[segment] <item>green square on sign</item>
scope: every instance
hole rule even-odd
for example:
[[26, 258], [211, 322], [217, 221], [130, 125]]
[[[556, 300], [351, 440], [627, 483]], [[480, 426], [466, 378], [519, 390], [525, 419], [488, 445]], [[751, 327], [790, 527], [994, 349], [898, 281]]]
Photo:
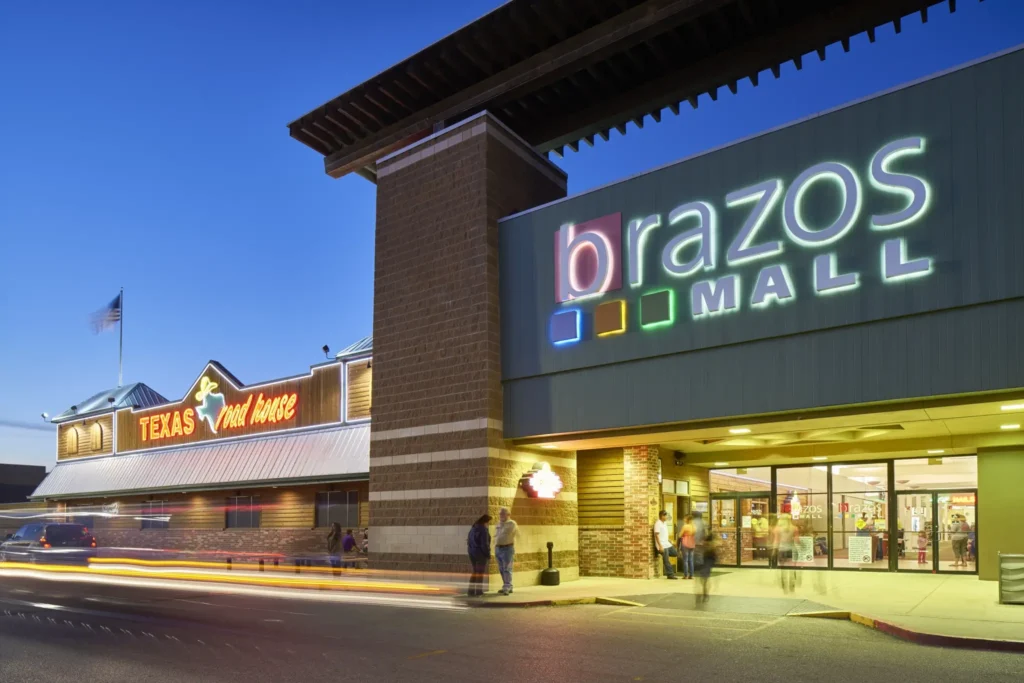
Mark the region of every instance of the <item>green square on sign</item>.
[[673, 310], [674, 298], [672, 290], [658, 290], [643, 295], [640, 300], [640, 323], [642, 327], [647, 328], [672, 325], [674, 319]]

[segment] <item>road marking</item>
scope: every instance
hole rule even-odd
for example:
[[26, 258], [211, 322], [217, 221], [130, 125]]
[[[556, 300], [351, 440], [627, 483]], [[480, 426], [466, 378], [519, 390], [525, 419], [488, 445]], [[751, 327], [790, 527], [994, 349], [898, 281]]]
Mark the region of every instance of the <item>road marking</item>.
[[269, 609], [265, 608], [255, 608], [239, 606], [231, 606], [219, 604], [196, 600], [184, 599], [176, 599], [177, 602], [182, 602], [207, 606], [211, 606], [223, 609], [230, 609], [235, 610], [237, 609], [253, 611], [260, 611], [283, 614], [305, 616], [316, 616], [312, 613], [308, 613]]
[[424, 658], [437, 655], [443, 654], [447, 652], [446, 650], [435, 650], [411, 656], [406, 659], [412, 660]]
[[784, 620], [787, 617], [781, 617], [773, 621], [765, 623], [760, 626], [750, 630], [744, 634], [731, 639], [732, 640], [736, 640], [741, 639], [750, 635], [756, 632], [763, 630]]

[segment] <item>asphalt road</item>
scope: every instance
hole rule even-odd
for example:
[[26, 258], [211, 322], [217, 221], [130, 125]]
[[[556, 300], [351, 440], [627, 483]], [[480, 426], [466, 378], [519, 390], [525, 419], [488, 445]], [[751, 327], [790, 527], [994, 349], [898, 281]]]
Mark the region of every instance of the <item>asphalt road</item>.
[[644, 608], [589, 606], [519, 609], [431, 609], [317, 602], [113, 586], [76, 584], [3, 577], [0, 581], [0, 681], [5, 683], [241, 681], [535, 681], [734, 681], [802, 683], [810, 681], [989, 681], [1024, 681], [1024, 655], [937, 649], [910, 644], [848, 622], [785, 617], [791, 606], [778, 600], [753, 603], [722, 597], [701, 611], [681, 595], [659, 600]]

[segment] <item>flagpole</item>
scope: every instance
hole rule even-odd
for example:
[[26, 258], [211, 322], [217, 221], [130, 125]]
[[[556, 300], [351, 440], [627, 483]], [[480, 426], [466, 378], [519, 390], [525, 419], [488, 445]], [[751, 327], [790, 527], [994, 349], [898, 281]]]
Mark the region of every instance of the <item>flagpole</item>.
[[124, 315], [123, 298], [123, 286], [120, 291], [119, 300], [120, 315], [119, 316], [119, 370], [118, 387], [120, 388], [123, 384], [123, 319]]

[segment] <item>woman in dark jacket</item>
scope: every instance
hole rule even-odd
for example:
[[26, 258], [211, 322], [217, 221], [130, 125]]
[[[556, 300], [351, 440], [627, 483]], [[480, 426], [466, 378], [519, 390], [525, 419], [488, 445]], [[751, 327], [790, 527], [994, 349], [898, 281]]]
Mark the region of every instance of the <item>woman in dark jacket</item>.
[[472, 566], [472, 571], [468, 595], [472, 597], [482, 596], [485, 592], [484, 582], [491, 553], [491, 538], [488, 528], [488, 524], [492, 519], [490, 515], [485, 514], [476, 521], [471, 528], [468, 537], [468, 552]]

